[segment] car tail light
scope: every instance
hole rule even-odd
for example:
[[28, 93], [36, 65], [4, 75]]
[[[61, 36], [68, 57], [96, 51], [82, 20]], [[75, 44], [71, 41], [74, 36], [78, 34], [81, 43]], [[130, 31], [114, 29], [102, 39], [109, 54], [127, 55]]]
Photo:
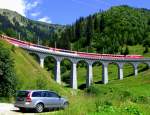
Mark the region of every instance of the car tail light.
[[26, 102], [32, 102], [31, 97], [31, 92], [29, 92], [26, 98]]

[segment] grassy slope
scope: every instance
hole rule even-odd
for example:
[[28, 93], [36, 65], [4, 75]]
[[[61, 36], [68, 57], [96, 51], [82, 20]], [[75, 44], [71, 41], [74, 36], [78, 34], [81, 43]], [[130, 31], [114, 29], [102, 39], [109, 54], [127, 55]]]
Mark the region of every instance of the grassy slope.
[[[150, 71], [148, 70], [140, 73], [137, 77], [131, 76], [133, 72], [133, 69], [131, 65], [126, 65], [124, 68], [124, 76], [128, 77], [123, 80], [124, 81], [115, 80], [113, 79], [117, 79], [117, 66], [113, 64], [109, 65], [109, 84], [105, 85], [99, 84], [93, 85], [90, 90], [91, 94], [82, 93], [78, 93], [78, 95], [75, 95], [76, 93], [66, 88], [62, 88], [62, 87], [58, 85], [50, 78], [49, 73], [39, 67], [39, 65], [33, 60], [31, 56], [30, 56], [22, 50], [20, 49], [16, 49], [16, 53], [12, 53], [15, 59], [15, 63], [17, 72], [18, 80], [21, 82], [17, 85], [22, 89], [41, 89], [41, 88], [54, 90], [64, 95], [68, 96], [69, 99], [71, 104], [69, 108], [64, 111], [60, 111], [53, 113], [56, 114], [76, 114], [74, 115], [81, 114], [135, 114], [141, 113], [145, 114], [149, 113], [150, 107], [149, 108], [150, 100], [150, 92], [149, 94], [150, 80], [149, 75]], [[78, 85], [85, 83], [86, 70], [83, 68], [79, 68], [78, 71]], [[94, 81], [96, 82], [100, 80], [101, 80], [101, 66], [96, 67], [96, 65], [93, 70], [94, 74]], [[142, 53], [141, 47], [139, 46], [135, 46], [140, 55], [140, 53]], [[145, 65], [141, 65], [139, 69], [142, 69]], [[133, 49], [132, 47], [129, 49]], [[48, 114], [50, 113], [45, 113]]]
[[149, 107], [150, 101], [150, 88], [149, 90], [150, 84], [150, 70], [146, 70], [148, 71], [141, 72], [137, 77], [132, 76], [124, 79], [125, 80], [119, 81], [120, 80], [114, 81], [110, 81], [109, 84], [105, 85], [99, 84], [93, 85], [90, 89], [91, 95], [89, 94], [85, 94], [82, 96], [78, 96], [75, 98], [71, 98], [71, 106], [67, 109], [64, 111], [60, 111], [55, 114], [61, 115], [62, 114], [69, 115], [70, 113], [73, 115], [80, 114], [84, 115], [88, 114], [95, 115], [103, 114], [110, 115], [108, 114], [121, 115], [119, 114], [128, 115], [141, 114], [148, 115], [150, 111], [150, 105]]
[[[127, 115], [142, 113], [146, 115], [150, 112], [150, 106], [149, 108], [150, 100], [150, 95], [149, 91], [150, 83], [150, 70], [144, 71], [139, 73], [139, 74], [136, 78], [133, 76], [127, 77], [123, 80], [122, 81], [116, 80], [117, 76], [117, 72], [113, 71], [117, 71], [117, 67], [114, 65], [109, 65], [109, 82], [107, 85], [99, 84], [95, 84], [87, 90], [91, 93], [88, 93], [79, 91], [79, 94], [74, 91], [67, 88], [62, 87], [58, 85], [50, 78], [49, 73], [39, 67], [39, 65], [34, 61], [32, 57], [22, 50], [16, 47], [15, 52], [12, 52], [12, 56], [14, 57], [15, 61], [15, 65], [17, 76], [18, 82], [18, 86], [17, 84], [18, 89], [51, 89], [56, 91], [63, 95], [68, 96], [68, 97], [70, 101], [70, 107], [63, 111], [63, 110], [55, 112], [49, 113], [42, 113], [45, 114], [49, 114], [68, 115], [72, 114], [73, 115], [78, 115], [82, 114], [82, 115], [86, 114], [93, 115], [105, 114], [109, 115], [110, 114], [129, 114]], [[84, 78], [86, 74], [86, 70], [83, 68], [79, 68], [78, 71], [78, 85], [85, 83], [85, 79]], [[101, 66], [97, 67], [95, 66], [93, 70], [94, 74], [94, 80], [95, 82], [101, 80]], [[123, 68], [126, 68], [124, 72], [126, 76], [133, 73], [131, 66], [128, 65]], [[5, 44], [6, 46], [11, 49], [11, 46], [6, 43]]]
[[[15, 52], [11, 51], [11, 54], [14, 59], [15, 64], [15, 68], [17, 76], [17, 80], [18, 80], [17, 88], [18, 90], [33, 89], [50, 89], [59, 92], [59, 93], [64, 95], [69, 94], [67, 93], [71, 91], [70, 90], [63, 87], [55, 83], [55, 81], [51, 79], [50, 75], [46, 70], [42, 69], [41, 68], [37, 62], [27, 53], [23, 50], [19, 48], [15, 47]], [[11, 50], [12, 46], [10, 45], [4, 41], [0, 40], [5, 46]]]
[[[109, 82], [107, 85], [99, 84], [94, 84], [88, 91], [92, 93], [85, 94], [70, 99], [71, 104], [69, 108], [67, 110], [63, 111], [59, 111], [54, 114], [63, 115], [69, 115], [70, 113], [73, 115], [80, 114], [84, 115], [88, 114], [93, 115], [110, 115], [108, 114], [121, 115], [119, 114], [128, 115], [141, 114], [148, 115], [150, 112], [150, 106], [149, 108], [150, 100], [150, 89], [149, 91], [150, 83], [150, 70], [143, 71], [146, 67], [146, 65], [144, 64], [140, 64], [138, 68], [139, 74], [136, 78], [133, 74], [133, 68], [130, 64], [126, 64], [124, 67], [124, 80], [120, 81], [121, 80], [116, 80], [117, 78], [118, 73], [117, 66], [112, 64], [110, 64], [108, 69], [109, 73]], [[144, 54], [143, 53], [144, 48], [142, 46], [138, 45], [136, 46], [129, 47], [130, 53], [133, 54], [133, 53], [140, 54], [144, 55], [146, 57], [150, 57], [150, 53]], [[94, 66], [93, 70], [94, 82], [97, 82], [101, 80], [102, 74], [102, 67], [100, 66]], [[85, 83], [86, 72], [86, 68], [78, 68], [78, 86]], [[65, 73], [66, 74], [70, 72]]]

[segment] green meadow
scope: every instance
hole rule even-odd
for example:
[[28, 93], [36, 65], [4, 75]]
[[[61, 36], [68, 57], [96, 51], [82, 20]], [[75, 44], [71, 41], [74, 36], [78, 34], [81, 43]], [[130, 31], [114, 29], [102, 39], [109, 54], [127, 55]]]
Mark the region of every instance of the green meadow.
[[[25, 51], [19, 48], [15, 47], [11, 54], [14, 59], [15, 63], [15, 68], [17, 76], [17, 90], [32, 89], [47, 89], [55, 91], [69, 99], [70, 104], [68, 108], [64, 110], [53, 111], [41, 113], [41, 114], [46, 115], [52, 114], [61, 115], [110, 115], [108, 114], [115, 115], [148, 115], [150, 112], [150, 88], [149, 90], [150, 84], [150, 70], [148, 69], [146, 64], [140, 64], [138, 68], [138, 76], [134, 76], [134, 70], [131, 64], [124, 65], [124, 80], [118, 80], [118, 70], [117, 65], [113, 64], [109, 64], [108, 70], [109, 80], [108, 85], [101, 84], [102, 76], [102, 69], [101, 64], [95, 64], [93, 67], [93, 82], [92, 86], [88, 88], [83, 87], [86, 82], [86, 67], [79, 66], [77, 70], [78, 80], [78, 84], [79, 90], [74, 90], [68, 87], [69, 81], [70, 71], [68, 70], [64, 71], [61, 75], [63, 80], [62, 85], [59, 85], [52, 79], [53, 77], [52, 71], [48, 72], [46, 69], [42, 69], [32, 56], [31, 56]], [[144, 48], [141, 46], [133, 46], [129, 47], [130, 53], [135, 53], [143, 55]], [[12, 51], [12, 46], [8, 44], [3, 41], [0, 41], [8, 48]], [[143, 56], [149, 57], [150, 56], [149, 52]], [[6, 100], [1, 99], [1, 102]], [[12, 98], [11, 102], [15, 101]]]

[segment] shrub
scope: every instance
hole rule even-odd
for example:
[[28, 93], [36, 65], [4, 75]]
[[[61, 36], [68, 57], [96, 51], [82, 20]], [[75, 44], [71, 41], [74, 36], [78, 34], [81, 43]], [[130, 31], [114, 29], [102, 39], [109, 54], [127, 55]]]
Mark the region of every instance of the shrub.
[[104, 91], [100, 91], [100, 89], [93, 85], [90, 86], [90, 87], [86, 89], [87, 94], [88, 93], [97, 95], [103, 92]]
[[15, 53], [16, 47], [13, 45], [12, 44], [11, 51]]
[[121, 91], [120, 98], [121, 100], [125, 100], [131, 98], [132, 96], [130, 92], [128, 91], [123, 91], [122, 93]]
[[112, 102], [107, 101], [101, 102], [103, 101], [97, 101], [95, 102], [96, 108], [96, 112], [107, 112], [105, 113], [110, 112], [115, 112], [116, 110], [116, 109], [112, 104]]
[[37, 77], [36, 83], [36, 87], [39, 89], [46, 89], [47, 87], [47, 85], [45, 81], [43, 80], [45, 79], [43, 79], [39, 77], [38, 79]]
[[3, 97], [9, 97], [14, 95], [16, 90], [16, 76], [14, 68], [14, 61], [11, 56], [10, 54], [10, 50], [9, 50], [6, 48], [4, 46], [1, 42], [0, 44], [0, 96]]
[[66, 72], [67, 71], [67, 67], [63, 66], [61, 68], [61, 72], [62, 74]]
[[137, 107], [133, 106], [127, 106], [129, 107], [125, 107], [124, 111], [130, 114], [131, 115], [142, 115], [142, 114]]
[[138, 97], [133, 97], [131, 100], [132, 102], [137, 103], [145, 104], [149, 103], [149, 98], [144, 96], [140, 96]]

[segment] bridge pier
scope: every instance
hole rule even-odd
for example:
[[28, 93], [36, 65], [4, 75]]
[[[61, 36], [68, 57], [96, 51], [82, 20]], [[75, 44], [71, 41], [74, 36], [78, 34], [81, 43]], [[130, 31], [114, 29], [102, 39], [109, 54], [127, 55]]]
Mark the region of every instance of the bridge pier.
[[138, 74], [138, 63], [133, 63], [134, 69], [134, 75], [137, 76]]
[[55, 71], [55, 81], [59, 84], [61, 84], [61, 77], [60, 68], [60, 64], [61, 60], [56, 58]]
[[39, 64], [40, 62], [40, 67], [43, 68], [44, 68], [44, 62], [45, 56], [41, 54], [38, 54], [38, 55], [40, 59], [39, 62], [40, 60]]
[[123, 80], [123, 63], [118, 63], [118, 78], [119, 80]]
[[91, 85], [93, 81], [93, 76], [92, 63], [88, 63], [87, 78], [86, 81], [86, 87], [92, 86]]
[[138, 74], [138, 68], [136, 67], [134, 67], [134, 75], [137, 76]]
[[102, 72], [103, 70], [102, 75], [102, 82], [105, 84], [109, 83], [108, 82], [108, 63], [107, 62], [103, 62], [102, 65]]
[[73, 89], [77, 89], [77, 62], [74, 62], [73, 60], [72, 64], [72, 68], [71, 72], [72, 70], [71, 75], [72, 73], [71, 78], [71, 86]]
[[44, 68], [44, 58], [40, 58], [40, 64], [41, 68]]

